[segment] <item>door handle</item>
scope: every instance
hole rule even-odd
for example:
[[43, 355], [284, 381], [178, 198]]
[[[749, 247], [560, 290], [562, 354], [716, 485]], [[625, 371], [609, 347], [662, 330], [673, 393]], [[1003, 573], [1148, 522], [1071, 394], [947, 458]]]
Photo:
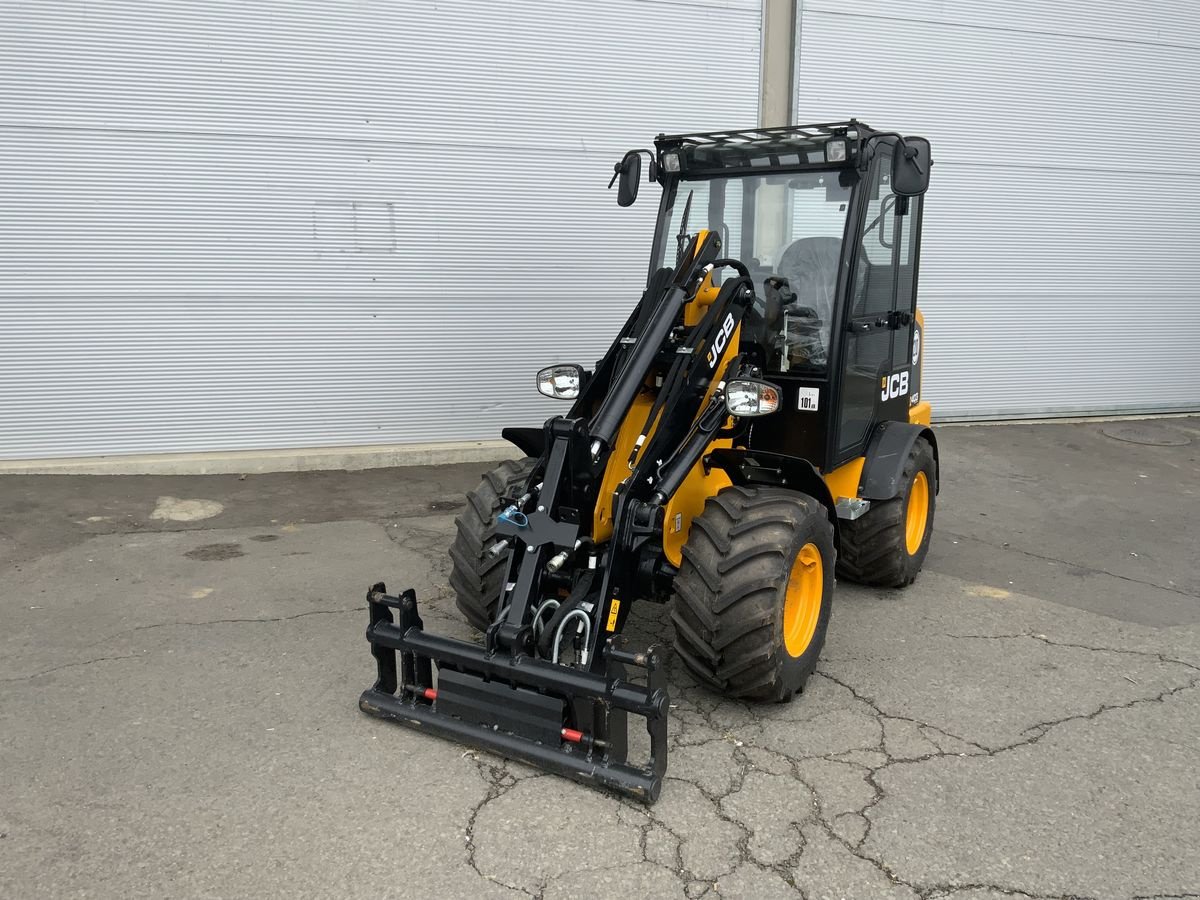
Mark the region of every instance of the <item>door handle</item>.
[[890, 326], [889, 319], [885, 317], [880, 317], [873, 319], [857, 319], [849, 321], [847, 325], [847, 330], [853, 333], [861, 334], [884, 329]]

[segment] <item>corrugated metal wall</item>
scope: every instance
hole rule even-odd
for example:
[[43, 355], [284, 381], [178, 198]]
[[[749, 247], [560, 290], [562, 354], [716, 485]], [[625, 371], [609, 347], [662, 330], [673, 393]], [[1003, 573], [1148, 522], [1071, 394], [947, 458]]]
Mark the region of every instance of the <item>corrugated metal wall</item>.
[[597, 3], [337, 0], [163, 3], [4, 2], [0, 32], [0, 458], [432, 441], [496, 437], [504, 424], [537, 423], [558, 407], [532, 391], [532, 372], [551, 361], [594, 361], [638, 297], [646, 270], [657, 189], [626, 211], [604, 189], [621, 151], [648, 144], [656, 132], [748, 125], [757, 121], [760, 13], [756, 0]]
[[804, 0], [798, 24], [798, 120], [819, 121], [855, 116], [875, 125], [930, 137], [935, 161], [926, 208], [919, 302], [927, 318], [925, 388], [937, 416], [954, 418], [1200, 409], [1200, 174], [1188, 155], [1200, 128], [1200, 7], [1189, 0], [1145, 3], [942, 0], [861, 0], [852, 6], [832, 0]]

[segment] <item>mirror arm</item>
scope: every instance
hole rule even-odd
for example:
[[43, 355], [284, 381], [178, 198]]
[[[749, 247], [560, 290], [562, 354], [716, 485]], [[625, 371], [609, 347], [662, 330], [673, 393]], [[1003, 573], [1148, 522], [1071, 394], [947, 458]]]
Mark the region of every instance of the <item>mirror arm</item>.
[[648, 168], [647, 173], [649, 182], [653, 182], [656, 180], [658, 171], [656, 154], [652, 151], [645, 148], [638, 149], [629, 151], [629, 153], [645, 153], [648, 158]]
[[[906, 159], [911, 160], [918, 157], [919, 153], [917, 149], [909, 146], [904, 136], [897, 132], [878, 132], [869, 136], [866, 140], [871, 155], [873, 155], [877, 142], [883, 138], [895, 138]], [[914, 162], [914, 166], [920, 174], [925, 175], [924, 168], [920, 166], [918, 162]], [[864, 154], [864, 162], [869, 160], [868, 154]]]

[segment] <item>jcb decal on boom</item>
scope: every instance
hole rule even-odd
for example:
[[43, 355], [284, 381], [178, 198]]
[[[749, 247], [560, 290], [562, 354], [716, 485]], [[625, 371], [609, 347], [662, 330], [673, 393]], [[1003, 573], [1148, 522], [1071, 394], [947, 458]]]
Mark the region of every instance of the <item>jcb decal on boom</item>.
[[881, 400], [885, 401], [906, 395], [909, 389], [909, 372], [906, 370], [899, 373], [895, 373], [890, 376], [884, 376], [881, 380]]
[[709, 352], [707, 358], [710, 369], [714, 369], [721, 357], [735, 326], [733, 315], [728, 312], [720, 330], [714, 339], [712, 347]]

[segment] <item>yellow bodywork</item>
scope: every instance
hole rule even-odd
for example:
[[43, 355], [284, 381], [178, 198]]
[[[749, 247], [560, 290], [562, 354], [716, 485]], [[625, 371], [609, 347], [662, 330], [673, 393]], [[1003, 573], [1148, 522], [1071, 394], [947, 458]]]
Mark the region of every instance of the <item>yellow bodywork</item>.
[[[628, 462], [654, 400], [657, 389], [648, 384], [635, 399], [618, 432], [602, 482], [593, 522], [593, 539], [598, 543], [608, 540], [612, 534], [615, 491], [631, 472]], [[702, 461], [698, 461], [666, 505], [664, 512], [664, 554], [672, 564], [678, 566], [682, 559], [681, 551], [689, 533], [692, 519], [701, 512], [707, 499], [732, 483], [723, 471], [714, 469], [706, 473]], [[712, 285], [711, 272], [684, 308], [684, 324], [690, 327], [698, 323], [719, 293], [719, 287]], [[729, 363], [739, 352], [741, 330], [739, 325], [731, 335], [717, 368], [719, 376], [714, 377], [699, 409], [704, 410], [721, 380]], [[711, 442], [709, 449], [732, 447], [732, 440], [721, 439]], [[696, 242], [696, 247], [703, 246], [708, 231], [701, 231]], [[657, 421], [648, 430], [647, 443], [653, 435]]]
[[[598, 544], [612, 537], [614, 503], [617, 489], [632, 472], [628, 461], [655, 399], [657, 388], [648, 383], [635, 399], [618, 432], [603, 478], [593, 522], [593, 538]], [[702, 512], [707, 500], [733, 483], [722, 469], [713, 469], [707, 472], [702, 460], [697, 462], [665, 507], [663, 534], [663, 552], [672, 565], [679, 566], [682, 560], [682, 549], [688, 539], [692, 520]], [[866, 457], [858, 457], [822, 475], [834, 502], [844, 498], [857, 498]], [[719, 292], [719, 288], [713, 285], [710, 273], [684, 308], [684, 324], [690, 327], [698, 323]], [[700, 409], [704, 409], [725, 374], [729, 361], [739, 354], [741, 325], [734, 330], [718, 366], [720, 377], [714, 377]], [[909, 422], [929, 425], [931, 408], [927, 400], [910, 406]], [[732, 439], [722, 439], [711, 442], [708, 450], [733, 447]], [[924, 319], [919, 309], [914, 316], [924, 338]], [[708, 233], [702, 230], [697, 241], [697, 247], [702, 244]], [[657, 421], [648, 429], [647, 444], [654, 433]], [[916, 365], [923, 367], [924, 353], [923, 346]]]
[[848, 498], [853, 499], [858, 497], [860, 480], [865, 463], [865, 457], [858, 457], [822, 475], [835, 503], [842, 498]]
[[[701, 512], [707, 499], [732, 483], [722, 470], [714, 469], [706, 474], [702, 462], [697, 462], [665, 507], [663, 543], [665, 555], [673, 565], [679, 565], [683, 546], [687, 539], [692, 519]], [[603, 479], [593, 523], [593, 538], [598, 544], [611, 538], [613, 529], [613, 513], [616, 490], [631, 473], [628, 458], [653, 403], [654, 393], [644, 390], [635, 400], [618, 434]], [[733, 446], [730, 439], [713, 441], [709, 449]], [[735, 331], [733, 342], [738, 338]]]

